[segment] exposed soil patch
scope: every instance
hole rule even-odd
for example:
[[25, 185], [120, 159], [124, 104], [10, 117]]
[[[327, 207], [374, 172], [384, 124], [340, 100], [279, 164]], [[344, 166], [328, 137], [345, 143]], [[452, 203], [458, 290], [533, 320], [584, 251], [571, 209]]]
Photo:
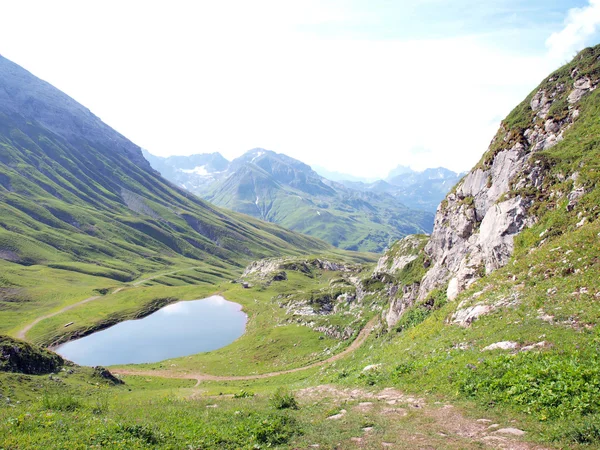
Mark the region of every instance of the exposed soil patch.
[[389, 433], [385, 438], [372, 427], [362, 428], [362, 435], [353, 437], [339, 448], [412, 448], [427, 449], [450, 448], [488, 448], [510, 450], [541, 450], [546, 448], [519, 440], [528, 433], [516, 427], [515, 423], [505, 424], [492, 424], [489, 419], [470, 419], [465, 417], [459, 409], [450, 404], [428, 403], [425, 399], [405, 394], [394, 388], [389, 388], [379, 391], [372, 391], [356, 388], [341, 388], [331, 385], [321, 385], [300, 390], [295, 393], [303, 403], [308, 403], [328, 401], [335, 405], [345, 407], [336, 416], [330, 417], [339, 420], [347, 419], [351, 414], [363, 416], [367, 414], [388, 415], [394, 428], [395, 442], [390, 439]]

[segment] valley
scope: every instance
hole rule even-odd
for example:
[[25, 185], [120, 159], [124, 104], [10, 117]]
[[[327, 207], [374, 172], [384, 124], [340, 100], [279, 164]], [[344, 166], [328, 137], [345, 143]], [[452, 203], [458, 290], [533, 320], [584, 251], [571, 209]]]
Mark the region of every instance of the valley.
[[[0, 56], [0, 441], [0, 449], [59, 448], [193, 449], [322, 448], [488, 448], [511, 449], [596, 448], [600, 445], [600, 370], [599, 365], [600, 181], [600, 46], [587, 48], [549, 76], [506, 117], [480, 162], [449, 189], [428, 230], [428, 213], [401, 206], [393, 195], [343, 190], [287, 156], [259, 150], [244, 154], [235, 175], [222, 180], [206, 197], [239, 213], [205, 201], [161, 177], [144, 158], [141, 149], [65, 94]], [[163, 308], [216, 295], [239, 306], [246, 316], [245, 331], [213, 349], [144, 363], [89, 367], [69, 362], [50, 350], [133, 319], [147, 320]], [[317, 211], [328, 214], [317, 202], [334, 197], [331, 227], [351, 221], [344, 242], [331, 242], [330, 228], [319, 222], [298, 229], [285, 221]], [[270, 222], [279, 202], [302, 196], [281, 219], [281, 226]], [[222, 172], [226, 163], [215, 154], [193, 163]], [[357, 220], [355, 211], [376, 210], [366, 221]], [[248, 215], [253, 207], [261, 211], [259, 218]]]
[[[434, 213], [439, 203], [457, 179], [457, 175], [449, 171], [431, 178], [427, 173], [395, 178], [399, 186], [388, 185], [384, 182], [369, 184], [360, 183], [336, 182], [321, 176], [309, 166], [288, 156], [258, 148], [250, 150], [230, 162], [217, 153], [161, 158], [144, 151], [152, 166], [175, 184], [219, 206], [253, 216], [323, 240], [339, 248], [355, 251], [381, 252], [394, 241], [410, 234], [429, 233], [432, 227]], [[434, 188], [433, 198], [418, 200], [418, 193], [431, 196], [431, 186], [425, 186], [428, 182], [442, 184]], [[404, 204], [411, 198], [417, 201], [414, 206], [409, 207]], [[402, 189], [409, 189], [414, 192], [406, 196], [401, 194]], [[390, 188], [382, 190], [382, 183]]]

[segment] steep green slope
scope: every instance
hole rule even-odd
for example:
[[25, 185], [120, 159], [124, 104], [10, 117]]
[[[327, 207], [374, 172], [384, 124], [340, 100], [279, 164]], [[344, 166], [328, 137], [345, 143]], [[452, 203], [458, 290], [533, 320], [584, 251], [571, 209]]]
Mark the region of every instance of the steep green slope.
[[0, 223], [0, 259], [24, 265], [41, 264], [127, 281], [137, 277], [140, 273], [155, 271], [172, 263], [171, 259], [186, 259], [220, 265], [227, 264], [237, 266], [251, 258], [300, 251], [326, 249], [326, 244], [247, 217], [223, 211], [174, 186], [160, 177], [143, 158], [139, 149], [68, 97], [5, 59], [0, 59]]
[[354, 189], [321, 177], [306, 164], [285, 155], [262, 149], [253, 149], [232, 161], [225, 169], [220, 154], [193, 155], [188, 157], [159, 158], [146, 153], [152, 166], [173, 182], [221, 207], [240, 212], [322, 239], [339, 248], [350, 250], [380, 252], [391, 242], [408, 234], [430, 232], [434, 216], [429, 212], [419, 211], [407, 207], [393, 195], [368, 189]]
[[[354, 384], [365, 380], [375, 385], [398, 385], [420, 392], [435, 392], [459, 399], [473, 400], [492, 414], [515, 415], [526, 418], [528, 433], [543, 441], [556, 441], [573, 449], [578, 444], [600, 445], [600, 372], [598, 364], [600, 312], [600, 208], [600, 93], [596, 88], [600, 82], [600, 45], [583, 51], [571, 62], [551, 75], [507, 117], [484, 157], [471, 173], [476, 175], [494, 166], [506, 169], [513, 163], [501, 155], [516, 146], [523, 149], [524, 161], [493, 208], [500, 212], [505, 201], [523, 200], [527, 208], [519, 214], [533, 217], [520, 229], [509, 222], [513, 235], [510, 255], [497, 267], [487, 271], [483, 267], [458, 294], [454, 301], [446, 295], [448, 282], [423, 286], [431, 271], [440, 271], [441, 264], [432, 267], [431, 257], [442, 240], [430, 241], [421, 257], [414, 255], [414, 246], [395, 246], [381, 262], [372, 279], [386, 284], [378, 293], [385, 298], [392, 294], [387, 318], [389, 327], [368, 349], [360, 350], [359, 365], [349, 361], [338, 368], [345, 383]], [[452, 227], [457, 217], [474, 207], [479, 198], [459, 198], [464, 188], [460, 183], [438, 213], [446, 227]], [[405, 263], [401, 270], [382, 276], [391, 261]], [[368, 364], [381, 364], [380, 369], [367, 378], [361, 368]], [[481, 231], [476, 227], [462, 237], [472, 240]], [[508, 215], [504, 218], [519, 223], [520, 217]], [[458, 196], [461, 205], [455, 209], [453, 205]], [[468, 255], [471, 260], [478, 257], [474, 252]], [[449, 262], [445, 270], [453, 271]]]
[[408, 234], [429, 232], [432, 220], [430, 213], [409, 209], [390, 195], [349, 189], [340, 184], [331, 182], [318, 176], [309, 166], [284, 155], [262, 150], [253, 150], [232, 162], [230, 176], [213, 184], [203, 197], [220, 206], [245, 213], [324, 240], [340, 248], [351, 250], [380, 252], [391, 242]]

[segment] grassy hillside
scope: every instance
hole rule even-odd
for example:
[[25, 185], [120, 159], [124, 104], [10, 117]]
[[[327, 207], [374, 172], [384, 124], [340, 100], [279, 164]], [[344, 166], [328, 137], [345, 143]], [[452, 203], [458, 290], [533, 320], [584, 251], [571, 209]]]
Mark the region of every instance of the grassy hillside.
[[143, 159], [140, 149], [64, 94], [1, 57], [0, 66], [3, 102], [0, 111], [0, 259], [27, 266], [36, 264], [129, 282], [142, 273], [152, 272], [178, 261], [205, 262], [217, 266], [239, 266], [251, 258], [305, 250], [328, 249], [326, 244], [247, 217], [222, 211], [167, 182]]
[[[66, 95], [0, 56], [0, 261], [0, 332], [16, 334], [37, 317], [58, 312], [87, 298], [100, 297], [122, 288], [209, 285], [235, 278], [252, 259], [278, 255], [337, 251], [326, 243], [244, 215], [220, 209], [171, 184], [154, 171], [142, 156], [140, 149]], [[128, 314], [134, 314], [133, 310], [146, 311], [156, 306], [155, 298], [177, 298], [168, 294], [158, 293], [140, 297]], [[372, 256], [356, 256], [369, 260]]]
[[0, 116], [0, 243], [3, 259], [26, 265], [43, 263], [61, 268], [74, 268], [71, 262], [78, 262], [80, 271], [126, 281], [145, 271], [151, 271], [168, 264], [168, 258], [181, 257], [202, 261], [223, 261], [232, 265], [237, 260], [295, 251], [299, 248], [328, 248], [325, 244], [252, 219], [222, 211], [173, 186], [147, 167], [139, 167], [125, 155], [87, 142], [66, 141], [25, 118]]
[[250, 159], [255, 153], [250, 152], [250, 156], [244, 156], [232, 162], [235, 172], [226, 178], [212, 184], [202, 197], [220, 206], [245, 213], [283, 226], [289, 229], [322, 239], [339, 248], [356, 251], [381, 252], [392, 242], [409, 234], [430, 232], [433, 214], [408, 208], [391, 195], [354, 190], [321, 178], [307, 166], [291, 158], [271, 152], [263, 152]]
[[224, 166], [218, 154], [193, 155], [188, 157], [159, 158], [146, 153], [152, 165], [171, 181], [221, 207], [247, 214], [323, 240], [335, 246], [346, 250], [380, 252], [390, 243], [409, 234], [430, 232], [434, 214], [409, 208], [389, 193], [349, 188], [321, 177], [306, 164], [285, 155], [261, 149], [253, 149]]
[[[393, 246], [375, 274], [373, 264], [341, 261], [347, 254], [325, 261], [321, 256], [276, 258], [253, 264], [243, 276], [248, 285], [225, 282], [218, 274], [241, 275], [237, 269], [226, 267], [187, 267], [175, 256], [177, 270], [163, 270], [136, 284], [44, 266], [23, 266], [7, 262], [0, 278], [0, 288], [8, 300], [0, 310], [0, 317], [25, 323], [36, 315], [34, 304], [45, 296], [36, 289], [36, 280], [54, 277], [47, 294], [58, 306], [72, 303], [76, 292], [96, 293], [102, 298], [44, 318], [27, 335], [39, 343], [59, 341], [73, 332], [63, 324], [72, 321], [76, 331], [93, 328], [115, 318], [129, 317], [168, 295], [187, 300], [217, 292], [243, 305], [249, 319], [247, 333], [230, 346], [211, 352], [145, 365], [113, 368], [127, 384], [115, 385], [102, 370], [65, 366], [50, 376], [0, 372], [0, 441], [5, 448], [191, 448], [195, 449], [318, 448], [451, 448], [579, 449], [600, 447], [600, 371], [599, 367], [600, 279], [600, 183], [600, 91], [591, 88], [576, 103], [578, 114], [556, 145], [530, 154], [544, 175], [536, 188], [514, 184], [507, 195], [526, 195], [536, 200], [530, 209], [536, 220], [515, 238], [514, 252], [506, 265], [481, 277], [450, 302], [443, 286], [430, 292], [427, 298], [405, 308], [395, 326], [389, 328], [384, 318], [392, 299], [405, 296], [405, 288], [418, 282], [430, 267], [421, 252], [427, 237], [419, 236]], [[573, 73], [589, 76], [592, 87], [600, 80], [600, 46], [584, 51], [541, 84], [560, 93], [549, 112], [556, 121], [576, 102], [561, 101], [573, 91]], [[538, 121], [530, 106], [532, 95], [505, 119], [499, 135], [504, 140], [526, 138], [525, 122]], [[22, 349], [25, 355], [53, 359], [47, 353], [5, 338], [8, 348]], [[11, 302], [27, 312], [25, 319], [10, 315]], [[389, 262], [407, 256], [402, 267]], [[9, 360], [3, 347], [0, 363]], [[28, 288], [14, 286], [18, 279]], [[489, 164], [489, 153], [480, 164]]]

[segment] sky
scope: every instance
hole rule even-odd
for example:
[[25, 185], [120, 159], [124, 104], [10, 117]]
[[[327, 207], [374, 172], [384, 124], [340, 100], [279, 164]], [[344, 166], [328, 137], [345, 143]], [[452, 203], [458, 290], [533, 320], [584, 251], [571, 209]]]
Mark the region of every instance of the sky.
[[334, 171], [371, 178], [384, 176], [396, 165], [408, 165], [417, 170], [442, 166], [458, 171], [469, 170], [483, 155], [502, 118], [548, 75], [583, 48], [600, 42], [600, 0], [472, 0], [279, 0], [159, 1], [0, 0], [0, 53], [70, 95], [118, 131], [151, 153], [163, 156], [220, 152], [230, 160], [257, 146], [273, 150]]

